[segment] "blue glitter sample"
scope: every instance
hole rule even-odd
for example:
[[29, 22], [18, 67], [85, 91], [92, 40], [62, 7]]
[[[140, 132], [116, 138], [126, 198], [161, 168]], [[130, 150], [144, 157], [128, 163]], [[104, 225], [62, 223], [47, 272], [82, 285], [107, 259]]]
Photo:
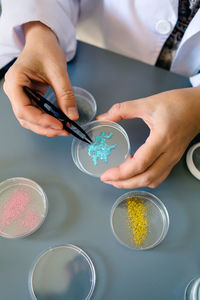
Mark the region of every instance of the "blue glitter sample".
[[88, 146], [88, 154], [92, 159], [95, 166], [97, 165], [98, 159], [99, 159], [107, 163], [108, 161], [108, 157], [110, 154], [112, 149], [115, 149], [117, 145], [110, 145], [110, 146], [106, 144], [106, 139], [110, 139], [113, 135], [113, 133], [106, 134], [105, 132], [100, 132], [102, 133], [98, 136], [95, 136], [95, 142]]

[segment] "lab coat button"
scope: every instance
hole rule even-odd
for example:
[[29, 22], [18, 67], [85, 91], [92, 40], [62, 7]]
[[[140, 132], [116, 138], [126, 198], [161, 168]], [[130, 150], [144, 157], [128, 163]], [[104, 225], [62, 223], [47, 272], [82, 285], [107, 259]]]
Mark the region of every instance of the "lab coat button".
[[169, 21], [165, 20], [160, 20], [156, 23], [155, 27], [157, 32], [163, 35], [169, 34], [171, 31], [171, 23]]

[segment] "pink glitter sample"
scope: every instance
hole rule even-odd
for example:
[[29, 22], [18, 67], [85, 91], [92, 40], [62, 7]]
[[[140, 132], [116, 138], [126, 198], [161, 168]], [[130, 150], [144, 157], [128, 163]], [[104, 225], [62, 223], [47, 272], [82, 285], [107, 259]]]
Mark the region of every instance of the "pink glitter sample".
[[33, 210], [29, 210], [26, 215], [23, 222], [22, 223], [22, 224], [25, 228], [29, 230], [34, 228], [38, 225], [39, 221], [39, 219], [35, 211], [36, 210], [31, 209]]
[[11, 224], [13, 221], [17, 220], [24, 211], [26, 208], [30, 200], [28, 194], [24, 192], [20, 189], [19, 189], [14, 192], [14, 193], [6, 203], [4, 207], [3, 212], [0, 218], [0, 231], [2, 232], [6, 226]]

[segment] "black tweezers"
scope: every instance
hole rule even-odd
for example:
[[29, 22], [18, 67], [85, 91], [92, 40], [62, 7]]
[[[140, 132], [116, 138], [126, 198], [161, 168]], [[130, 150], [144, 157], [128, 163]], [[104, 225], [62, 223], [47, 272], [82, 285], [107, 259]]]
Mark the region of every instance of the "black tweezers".
[[[89, 136], [78, 124], [70, 119], [58, 108], [38, 93], [30, 88], [26, 86], [25, 85], [24, 90], [28, 97], [36, 103], [43, 111], [59, 120], [63, 125], [63, 129], [70, 133], [77, 138], [89, 144], [93, 143], [92, 139]], [[80, 135], [75, 132], [69, 127], [68, 128], [67, 123], [71, 124], [72, 125], [78, 129], [85, 137], [80, 136]]]

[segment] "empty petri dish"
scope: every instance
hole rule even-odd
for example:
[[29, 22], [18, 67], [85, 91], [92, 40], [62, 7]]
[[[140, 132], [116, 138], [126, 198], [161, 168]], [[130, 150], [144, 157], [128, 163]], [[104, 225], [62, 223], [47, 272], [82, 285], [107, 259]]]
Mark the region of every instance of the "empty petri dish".
[[[79, 119], [76, 122], [77, 124], [82, 126], [82, 125], [86, 124], [92, 120], [95, 116], [96, 115], [97, 107], [96, 102], [92, 94], [86, 90], [80, 87], [77, 87], [73, 86], [74, 96], [75, 94], [76, 103], [79, 115]], [[46, 94], [46, 98], [52, 103], [57, 106], [57, 103], [56, 96], [51, 87]], [[75, 129], [72, 125], [73, 130], [75, 130]]]
[[193, 176], [200, 180], [200, 143], [198, 143], [190, 147], [187, 153], [186, 158], [186, 162], [189, 170]]
[[92, 121], [83, 127], [84, 129], [92, 139], [94, 142], [91, 146], [81, 141], [76, 138], [73, 139], [72, 144], [71, 151], [73, 160], [76, 165], [79, 169], [87, 174], [94, 176], [99, 177], [107, 170], [113, 167], [118, 166], [124, 162], [129, 155], [130, 151], [130, 144], [128, 136], [124, 129], [118, 124], [110, 121]]
[[42, 224], [47, 214], [48, 207], [48, 203], [47, 198], [45, 193], [39, 185], [35, 182], [29, 179], [19, 177], [15, 178], [8, 179], [0, 183], [0, 236], [8, 238], [18, 238], [27, 236], [31, 234], [37, 230]]
[[91, 260], [83, 250], [76, 246], [68, 244], [54, 247], [47, 250], [40, 255], [34, 262], [29, 274], [29, 289], [32, 299], [37, 300], [51, 299], [52, 300], [64, 299], [77, 300], [89, 300], [94, 290], [96, 279], [95, 270]]
[[157, 197], [150, 193], [143, 191], [131, 191], [126, 193], [119, 197], [113, 206], [111, 212], [111, 219], [110, 217], [112, 231], [117, 240], [123, 245], [129, 248], [137, 250], [145, 250], [150, 249], [158, 245], [165, 237], [168, 231], [169, 225], [169, 218], [168, 213], [164, 205]]
[[187, 286], [185, 290], [184, 296], [184, 300], [200, 300], [200, 278], [195, 278], [191, 280]]
[[77, 107], [79, 114], [79, 119], [75, 122], [80, 125], [82, 125], [81, 126], [86, 124], [91, 121], [95, 117], [97, 109], [96, 101], [95, 100], [91, 93], [86, 90], [82, 88], [73, 86], [73, 89], [76, 101]]

